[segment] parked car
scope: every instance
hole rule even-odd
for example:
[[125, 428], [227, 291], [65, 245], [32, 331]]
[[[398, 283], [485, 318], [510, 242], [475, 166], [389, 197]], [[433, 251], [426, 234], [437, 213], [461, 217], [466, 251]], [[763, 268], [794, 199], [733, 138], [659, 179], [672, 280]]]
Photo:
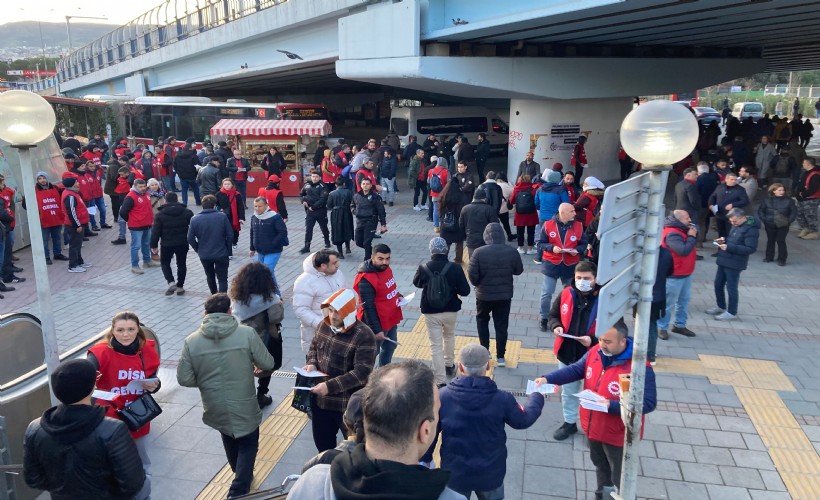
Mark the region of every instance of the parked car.
[[703, 125], [707, 126], [713, 122], [720, 124], [721, 120], [721, 114], [713, 108], [707, 107], [694, 107], [695, 115], [699, 123]]
[[758, 102], [741, 102], [734, 104], [732, 110], [732, 115], [742, 121], [750, 116], [755, 123], [764, 116], [764, 109], [762, 103]]

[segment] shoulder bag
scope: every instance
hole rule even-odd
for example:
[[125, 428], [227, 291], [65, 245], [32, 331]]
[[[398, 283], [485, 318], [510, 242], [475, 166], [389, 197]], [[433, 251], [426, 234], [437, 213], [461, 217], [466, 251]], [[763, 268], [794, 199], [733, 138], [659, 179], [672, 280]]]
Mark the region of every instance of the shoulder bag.
[[[144, 392], [139, 398], [117, 411], [117, 415], [126, 424], [130, 431], [136, 431], [141, 428], [162, 413], [161, 408], [149, 392]], [[142, 352], [140, 352], [140, 358], [142, 362], [144, 373], [144, 360]]]

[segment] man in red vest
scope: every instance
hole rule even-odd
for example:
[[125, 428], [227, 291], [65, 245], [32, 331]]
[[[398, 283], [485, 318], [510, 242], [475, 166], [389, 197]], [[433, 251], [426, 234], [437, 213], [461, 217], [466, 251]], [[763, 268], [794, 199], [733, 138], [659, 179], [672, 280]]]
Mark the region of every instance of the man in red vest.
[[3, 209], [6, 213], [6, 219], [10, 218], [11, 220], [5, 224], [4, 255], [2, 261], [2, 280], [4, 284], [25, 282], [26, 278], [16, 276], [13, 274], [24, 270], [12, 264], [14, 260], [18, 260], [18, 258], [13, 256], [13, 250], [15, 238], [15, 233], [16, 217], [15, 213], [16, 201], [16, 191], [7, 185], [4, 177], [0, 174], [0, 197], [3, 201]]
[[69, 258], [68, 271], [72, 273], [82, 273], [92, 265], [84, 263], [81, 252], [84, 230], [90, 219], [87, 208], [80, 195], [76, 177], [69, 172], [65, 172], [62, 180], [64, 188], [61, 197], [61, 202], [64, 215], [63, 221], [65, 228], [65, 233], [70, 236], [69, 243]]
[[[553, 302], [549, 315], [549, 328], [555, 335], [553, 351], [560, 368], [571, 365], [584, 357], [588, 351], [599, 343], [596, 334], [597, 301], [600, 285], [596, 283], [596, 265], [589, 261], [582, 261], [575, 268], [574, 281], [571, 285], [564, 288], [560, 296]], [[566, 439], [571, 435], [577, 433], [577, 424], [580, 400], [574, 395], [582, 390], [580, 380], [562, 385], [562, 402], [564, 422], [554, 433], [554, 440], [561, 441]], [[576, 337], [565, 339], [564, 334]]]
[[48, 240], [50, 235], [52, 241], [54, 260], [68, 261], [67, 257], [62, 254], [62, 233], [64, 218], [64, 214], [61, 202], [61, 194], [59, 189], [49, 181], [47, 173], [41, 171], [37, 173], [35, 189], [36, 198], [40, 219], [46, 261], [49, 266], [53, 263], [49, 249]]
[[132, 188], [125, 197], [119, 215], [127, 222], [127, 226], [131, 233], [131, 271], [136, 274], [145, 274], [139, 265], [139, 254], [141, 249], [144, 267], [159, 267], [159, 264], [152, 261], [150, 251], [150, 239], [153, 222], [153, 212], [149, 195], [147, 193], [147, 185], [144, 179], [135, 179]]
[[670, 251], [673, 261], [673, 272], [666, 279], [666, 313], [657, 320], [658, 337], [664, 340], [668, 339], [668, 332], [670, 321], [674, 321], [671, 331], [688, 337], [695, 337], [695, 333], [687, 328], [688, 307], [691, 296], [691, 284], [697, 256], [695, 247], [697, 240], [697, 227], [693, 224], [689, 213], [685, 210], [674, 210], [673, 215], [666, 217], [662, 234], [661, 245]]
[[564, 286], [568, 286], [573, 279], [575, 267], [580, 259], [580, 253], [578, 249], [584, 249], [588, 246], [582, 223], [575, 220], [576, 211], [573, 205], [568, 203], [562, 203], [554, 217], [544, 223], [540, 230], [538, 244], [542, 254], [541, 273], [545, 274], [540, 299], [540, 330], [546, 332], [548, 328], [548, 316], [553, 294], [559, 278]]
[[397, 346], [397, 326], [404, 319], [399, 303], [403, 296], [398, 291], [395, 279], [390, 268], [391, 250], [386, 244], [378, 244], [373, 249], [373, 253], [370, 259], [361, 264], [354, 280], [353, 287], [360, 299], [356, 318], [365, 323], [375, 333], [378, 362], [378, 366], [385, 366], [391, 362], [393, 353]]
[[[606, 405], [607, 411], [588, 409], [581, 403], [580, 418], [583, 429], [588, 438], [591, 460], [596, 467], [597, 485], [595, 495], [596, 499], [602, 499], [605, 487], [618, 489], [620, 481], [625, 427], [621, 417], [619, 375], [631, 373], [633, 342], [628, 336], [628, 328], [621, 318], [616, 324], [601, 335], [599, 339], [599, 348], [590, 350], [583, 358], [569, 366], [555, 371], [535, 380], [538, 385], [546, 383], [560, 385], [583, 380], [585, 389], [598, 394]], [[654, 371], [647, 362], [644, 388], [643, 415], [654, 411], [657, 402]]]

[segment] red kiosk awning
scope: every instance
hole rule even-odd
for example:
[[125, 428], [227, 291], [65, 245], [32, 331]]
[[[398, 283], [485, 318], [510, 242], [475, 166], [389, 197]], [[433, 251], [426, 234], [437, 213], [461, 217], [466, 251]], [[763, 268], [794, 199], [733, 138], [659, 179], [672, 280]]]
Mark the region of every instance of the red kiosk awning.
[[211, 128], [211, 136], [265, 136], [288, 135], [301, 135], [324, 136], [331, 134], [331, 124], [326, 120], [266, 120], [244, 119], [222, 119]]

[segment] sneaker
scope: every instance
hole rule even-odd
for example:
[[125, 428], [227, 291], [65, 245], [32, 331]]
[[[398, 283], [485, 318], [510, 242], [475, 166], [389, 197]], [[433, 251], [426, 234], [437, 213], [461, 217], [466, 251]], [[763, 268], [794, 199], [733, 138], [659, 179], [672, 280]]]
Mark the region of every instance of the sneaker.
[[88, 263], [84, 263], [80, 264], [80, 267], [87, 268], [93, 267], [92, 266], [92, 264]]
[[782, 267], [786, 265], [786, 262], [784, 261], [778, 261], [777, 264], [778, 266]]
[[533, 262], [536, 264], [540, 264], [538, 265], [542, 264], [542, 263], [541, 259], [540, 259], [536, 257], [536, 258], [533, 259]]
[[130, 268], [132, 273], [141, 275], [145, 273], [144, 272], [139, 266], [135, 266]]
[[3, 279], [3, 282], [7, 284], [12, 283], [21, 283], [26, 281], [26, 279], [12, 275], [10, 277]]
[[651, 357], [647, 359], [652, 367], [656, 366], [656, 359], [653, 357]]
[[688, 337], [695, 337], [696, 335], [694, 332], [689, 329], [685, 327], [681, 327], [673, 326], [671, 329], [672, 332]]
[[553, 437], [556, 441], [562, 441], [567, 439], [571, 435], [577, 433], [578, 429], [575, 423], [570, 424], [566, 422], [556, 430]]
[[61, 254], [56, 254], [53, 258], [53, 260], [60, 261], [66, 261], [70, 260], [65, 256]]
[[176, 294], [179, 296], [184, 295], [185, 291], [183, 287], [177, 287]]
[[428, 208], [429, 208], [427, 204], [424, 204], [419, 207], [420, 210], [428, 210]]
[[539, 327], [541, 332], [547, 332], [548, 330], [548, 320], [546, 319], [540, 319], [539, 323]]
[[177, 292], [177, 287], [175, 283], [169, 283], [169, 285], [165, 293], [166, 297], [167, 296], [175, 295], [173, 294]]
[[260, 409], [264, 409], [266, 407], [271, 405], [272, 403], [272, 397], [265, 394], [258, 394], [257, 397], [257, 401], [260, 408]]
[[151, 261], [144, 262], [144, 267], [148, 268], [152, 268], [161, 267], [161, 264], [157, 262], [151, 260]]
[[80, 273], [85, 272], [88, 270], [87, 269], [80, 266], [76, 266], [76, 267], [68, 269], [68, 272], [73, 273]]
[[85, 242], [89, 241], [91, 240], [87, 237], [83, 237], [82, 241]]
[[52, 265], [53, 263], [52, 259], [50, 258], [46, 258], [45, 261], [46, 259], [46, 264], [48, 265]]
[[299, 250], [300, 254], [305, 254], [310, 253], [310, 248], [306, 246], [307, 247], [303, 247], [300, 251]]
[[116, 245], [123, 245], [127, 243], [126, 239], [122, 238], [118, 238], [118, 239], [111, 241], [111, 244]]
[[234, 245], [232, 246], [233, 250], [237, 250], [238, 249], [238, 245]]
[[112, 227], [111, 225], [107, 224], [103, 224], [102, 223], [101, 228], [106, 229], [111, 229]]
[[717, 307], [713, 307], [706, 310], [705, 313], [709, 315], [718, 315], [723, 313], [724, 309]]
[[419, 208], [421, 207], [417, 205], [413, 207], [413, 210], [416, 211], [420, 211], [423, 209]]
[[11, 268], [12, 272], [16, 272], [15, 273], [19, 272], [23, 272], [24, 270], [24, 269], [17, 266], [12, 265]]
[[101, 231], [100, 227], [98, 226], [93, 226], [92, 229], [92, 231]]
[[394, 202], [389, 202], [388, 205], [389, 206], [391, 207], [394, 206]]
[[524, 253], [525, 255], [525, 251], [524, 248], [520, 247], [518, 247], [517, 250], [518, 253], [523, 255]]
[[805, 228], [802, 229], [801, 228], [797, 236], [799, 238], [803, 238], [805, 235], [810, 233], [811, 232], [809, 229]]
[[434, 233], [440, 233], [440, 228], [438, 227], [434, 227]]
[[716, 315], [714, 319], [720, 321], [732, 321], [737, 319], [737, 316], [731, 314], [727, 312], [729, 311], [725, 311], [717, 316]]
[[[537, 253], [537, 251], [533, 248], [531, 248], [526, 251], [526, 254], [531, 255], [533, 255]], [[538, 263], [541, 263], [539, 259]]]
[[802, 236], [802, 239], [807, 240], [816, 240], [820, 239], [820, 232], [814, 231], [812, 231]]
[[84, 235], [87, 237], [95, 237], [99, 235], [93, 231], [86, 234]]
[[658, 338], [662, 340], [668, 340], [669, 337], [668, 334], [667, 330], [662, 329], [658, 329]]
[[446, 376], [450, 377], [454, 376], [455, 372], [455, 366], [446, 366], [445, 369]]
[[503, 357], [499, 357], [498, 359], [497, 357], [497, 367], [504, 367], [506, 366], [506, 362], [504, 358]]

